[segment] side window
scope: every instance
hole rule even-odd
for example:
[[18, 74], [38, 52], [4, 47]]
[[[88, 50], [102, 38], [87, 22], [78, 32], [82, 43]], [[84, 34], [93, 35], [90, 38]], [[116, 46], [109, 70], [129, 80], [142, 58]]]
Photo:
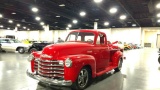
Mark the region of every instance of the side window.
[[105, 44], [105, 35], [104, 35], [100, 33], [98, 36], [96, 43], [97, 44]]
[[6, 39], [1, 39], [0, 42], [3, 43], [8, 43], [10, 42]]
[[71, 35], [70, 35], [68, 40], [66, 41], [75, 41], [76, 37], [77, 36], [73, 34]]

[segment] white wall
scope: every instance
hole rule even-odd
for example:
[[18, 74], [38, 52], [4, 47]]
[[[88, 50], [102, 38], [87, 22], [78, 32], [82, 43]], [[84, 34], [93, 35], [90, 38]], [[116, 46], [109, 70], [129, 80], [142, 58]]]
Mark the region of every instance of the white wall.
[[[107, 39], [113, 42], [114, 41], [120, 41], [130, 43], [134, 43], [141, 44], [143, 47], [144, 43], [151, 43], [153, 48], [157, 47], [156, 46], [157, 34], [160, 34], [160, 28], [158, 27], [144, 27], [142, 28], [112, 28], [102, 29], [98, 29], [98, 31], [101, 31], [106, 33], [107, 37]], [[0, 30], [0, 36], [11, 35], [15, 35], [17, 39], [22, 40], [27, 39], [31, 40], [46, 41], [52, 41], [56, 42], [59, 36], [60, 37], [64, 40], [66, 39], [64, 38], [66, 38], [68, 34], [71, 30], [59, 30], [43, 31], [19, 31], [15, 32], [14, 30]]]
[[114, 41], [118, 41], [116, 40], [129, 43], [133, 43], [140, 44], [141, 42], [141, 28], [114, 28], [112, 29], [111, 30], [111, 41], [113, 42]]

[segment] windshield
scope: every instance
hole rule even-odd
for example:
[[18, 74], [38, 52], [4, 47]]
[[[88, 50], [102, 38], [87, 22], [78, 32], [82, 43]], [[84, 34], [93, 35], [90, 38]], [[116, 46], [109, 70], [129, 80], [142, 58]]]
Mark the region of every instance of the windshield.
[[13, 43], [21, 43], [21, 42], [15, 39], [11, 39], [10, 42]]
[[72, 41], [73, 43], [74, 41], [77, 42], [77, 41], [80, 42], [93, 43], [95, 35], [93, 34], [95, 33], [87, 32], [73, 32], [71, 33], [70, 33], [66, 40], [66, 42]]

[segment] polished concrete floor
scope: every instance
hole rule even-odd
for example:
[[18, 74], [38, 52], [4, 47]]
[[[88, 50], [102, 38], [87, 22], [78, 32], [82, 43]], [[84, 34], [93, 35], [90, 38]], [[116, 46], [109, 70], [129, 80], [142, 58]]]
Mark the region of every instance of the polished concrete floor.
[[[143, 48], [145, 49], [140, 49], [125, 51], [124, 54], [126, 56], [126, 60], [124, 60], [123, 67], [121, 72], [116, 73], [113, 71], [104, 75], [100, 77], [95, 78], [92, 83], [86, 90], [160, 90], [160, 65], [157, 60], [158, 56], [158, 52], [157, 54], [158, 49], [148, 48]], [[64, 87], [59, 87], [51, 86], [39, 83], [38, 82], [38, 81], [32, 79], [26, 75], [26, 71], [29, 65], [29, 62], [25, 59], [27, 59], [28, 54], [21, 54], [12, 52], [8, 52], [6, 53], [0, 53], [0, 90], [71, 90], [70, 88]]]

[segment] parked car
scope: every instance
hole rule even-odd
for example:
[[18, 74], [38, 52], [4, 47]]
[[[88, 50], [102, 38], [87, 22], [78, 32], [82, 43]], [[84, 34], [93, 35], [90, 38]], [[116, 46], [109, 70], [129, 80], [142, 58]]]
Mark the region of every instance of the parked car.
[[30, 53], [34, 51], [40, 51], [46, 46], [50, 44], [54, 44], [53, 43], [45, 42], [34, 42], [30, 48], [29, 48], [28, 52]]
[[73, 90], [80, 90], [84, 89], [90, 84], [92, 80], [91, 79], [104, 74], [112, 70], [119, 71], [121, 70], [123, 61], [123, 52], [121, 52], [121, 49], [116, 46], [107, 43], [107, 37], [105, 33], [95, 30], [77, 30], [75, 31], [71, 31], [68, 35], [64, 43], [52, 44], [45, 47], [42, 51], [34, 52], [29, 55], [28, 60], [31, 64], [30, 63], [31, 67], [27, 70], [27, 75], [34, 79], [38, 80], [41, 82], [48, 83], [52, 85], [63, 86], [71, 86], [72, 89], [73, 87]]
[[0, 42], [2, 50], [7, 51], [17, 51], [21, 54], [23, 54], [23, 53], [28, 51], [28, 50], [31, 45], [27, 44], [29, 45], [25, 44], [24, 44], [19, 41], [15, 39], [5, 38], [0, 38]]

